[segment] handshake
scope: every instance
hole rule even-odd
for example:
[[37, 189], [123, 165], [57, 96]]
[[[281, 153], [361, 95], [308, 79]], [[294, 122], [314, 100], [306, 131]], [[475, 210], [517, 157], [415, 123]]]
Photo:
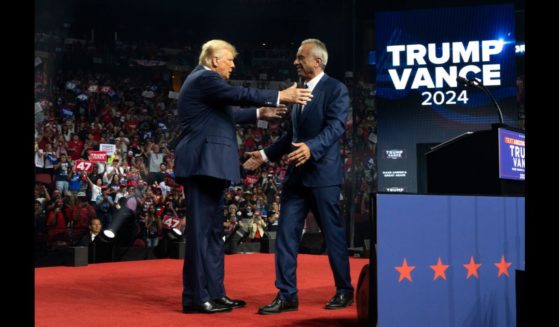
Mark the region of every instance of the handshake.
[[[290, 164], [295, 164], [296, 168], [297, 167], [302, 165], [311, 159], [311, 154], [310, 150], [306, 144], [301, 142], [302, 143], [292, 143], [293, 147], [296, 149], [289, 153], [287, 159]], [[252, 152], [248, 152], [244, 155], [249, 156], [249, 159], [243, 163], [243, 168], [250, 171], [253, 171], [260, 167], [265, 161], [260, 152], [261, 151], [254, 151]]]

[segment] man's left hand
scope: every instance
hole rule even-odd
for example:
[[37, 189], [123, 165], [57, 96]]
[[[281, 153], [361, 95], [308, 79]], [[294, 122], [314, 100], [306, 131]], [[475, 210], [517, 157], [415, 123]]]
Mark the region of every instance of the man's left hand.
[[303, 164], [311, 158], [311, 154], [310, 150], [306, 144], [304, 143], [293, 143], [291, 144], [297, 148], [297, 149], [288, 154], [288, 158], [287, 158], [290, 163], [295, 163], [296, 168], [297, 167]]
[[247, 152], [245, 155], [251, 157], [244, 163], [243, 164], [243, 168], [250, 171], [254, 171], [264, 163], [264, 159], [263, 159], [261, 154], [260, 151], [255, 151], [251, 152]]
[[286, 106], [282, 105], [279, 107], [262, 107], [258, 108], [259, 112], [259, 119], [265, 120], [269, 120], [277, 118], [281, 118], [285, 116], [287, 110]]

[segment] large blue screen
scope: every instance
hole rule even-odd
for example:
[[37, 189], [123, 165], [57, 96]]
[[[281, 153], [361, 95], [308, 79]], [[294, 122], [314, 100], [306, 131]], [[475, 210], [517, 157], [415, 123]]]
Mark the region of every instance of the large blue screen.
[[489, 129], [491, 124], [499, 121], [496, 109], [490, 98], [479, 89], [460, 86], [455, 80], [459, 75], [470, 80], [476, 78], [488, 88], [503, 109], [505, 123], [516, 128], [518, 124], [518, 110], [516, 102], [515, 21], [513, 5], [490, 5], [488, 6], [462, 7], [394, 12], [378, 12], [376, 18], [376, 47], [377, 84], [376, 101], [378, 113], [378, 146], [379, 192], [394, 192], [413, 193], [422, 192], [427, 188], [422, 183], [425, 179], [424, 160], [423, 155], [430, 147], [468, 131]]

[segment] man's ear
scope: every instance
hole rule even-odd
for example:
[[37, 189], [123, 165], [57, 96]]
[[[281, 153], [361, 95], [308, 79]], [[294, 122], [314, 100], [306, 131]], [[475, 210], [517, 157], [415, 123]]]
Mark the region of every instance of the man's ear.
[[212, 68], [213, 68], [217, 67], [218, 59], [219, 61], [218, 57], [214, 57], [216, 56], [212, 57], [211, 64], [212, 62]]
[[315, 61], [317, 65], [317, 67], [320, 67], [322, 61], [323, 60], [319, 58], [315, 58]]

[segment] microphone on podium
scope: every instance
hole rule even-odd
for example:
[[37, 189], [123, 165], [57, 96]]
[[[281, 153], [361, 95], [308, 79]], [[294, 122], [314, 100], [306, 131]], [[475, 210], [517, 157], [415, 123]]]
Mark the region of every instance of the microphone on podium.
[[499, 123], [500, 125], [504, 125], [504, 121], [502, 111], [498, 103], [494, 97], [491, 93], [477, 78], [467, 79], [461, 76], [457, 76], [456, 80], [458, 84], [466, 87], [472, 87], [477, 88], [481, 90], [488, 96], [489, 96], [496, 108], [498, 113], [499, 119]]
[[464, 86], [468, 86], [477, 87], [477, 86], [474, 81], [478, 81], [474, 78], [469, 80], [461, 76], [458, 76], [456, 79], [458, 83]]

